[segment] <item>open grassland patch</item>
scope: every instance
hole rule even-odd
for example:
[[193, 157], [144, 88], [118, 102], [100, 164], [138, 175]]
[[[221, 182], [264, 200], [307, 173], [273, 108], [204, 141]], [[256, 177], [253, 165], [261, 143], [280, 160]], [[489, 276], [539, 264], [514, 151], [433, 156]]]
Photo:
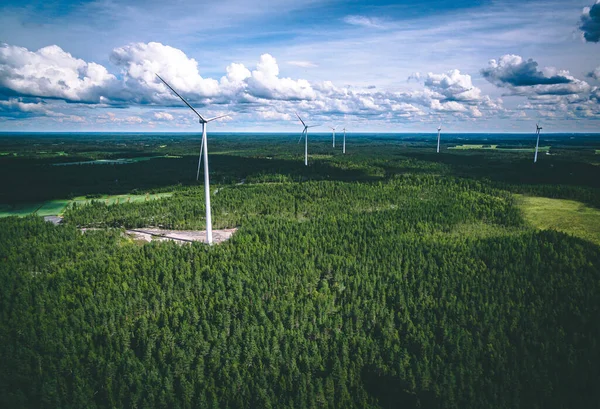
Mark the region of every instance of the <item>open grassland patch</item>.
[[[535, 147], [504, 147], [494, 144], [490, 145], [478, 144], [464, 144], [451, 147], [447, 149], [459, 150], [493, 150], [511, 152], [535, 152]], [[541, 152], [549, 152], [551, 146], [539, 146], [538, 151]]]
[[600, 210], [585, 205], [577, 201], [539, 197], [520, 196], [519, 203], [525, 218], [532, 225], [540, 229], [552, 229], [570, 234], [583, 239], [588, 240], [600, 245]]
[[133, 195], [135, 194], [112, 195], [100, 195], [96, 197], [84, 196], [77, 197], [71, 201], [73, 203], [77, 203], [77, 206], [89, 204], [93, 201], [101, 202], [107, 205], [111, 205], [129, 203], [136, 203], [145, 202], [150, 200], [154, 200], [172, 196], [172, 193], [157, 193], [155, 194], [141, 194]]
[[464, 150], [475, 149], [496, 149], [498, 145], [493, 145], [473, 144], [462, 144], [464, 145], [459, 145], [452, 147], [448, 147], [448, 149]]
[[43, 203], [35, 212], [36, 215], [41, 216], [52, 216], [61, 215], [70, 202], [69, 200], [51, 200]]

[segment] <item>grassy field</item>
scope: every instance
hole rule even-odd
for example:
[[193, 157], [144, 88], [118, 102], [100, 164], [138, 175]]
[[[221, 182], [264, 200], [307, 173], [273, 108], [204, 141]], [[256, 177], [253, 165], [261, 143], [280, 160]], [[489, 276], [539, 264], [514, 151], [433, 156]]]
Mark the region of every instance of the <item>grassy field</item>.
[[89, 204], [92, 200], [99, 201], [103, 201], [108, 205], [128, 203], [143, 202], [149, 200], [154, 200], [166, 197], [170, 197], [173, 193], [160, 193], [156, 194], [148, 194], [130, 195], [126, 194], [122, 195], [103, 195], [99, 197], [95, 198], [90, 198], [83, 196], [74, 198], [71, 203], [75, 202], [79, 205]]
[[69, 204], [71, 202], [68, 200], [49, 200], [51, 201], [44, 202], [35, 213], [36, 215], [41, 216], [51, 216], [60, 215]]
[[520, 205], [523, 211], [525, 219], [534, 226], [540, 229], [553, 229], [567, 233], [583, 239], [588, 240], [600, 245], [600, 210], [589, 207], [581, 203], [576, 201], [538, 197], [523, 196], [519, 195], [520, 199]]
[[452, 147], [447, 148], [450, 149], [465, 150], [472, 149], [496, 149], [498, 145], [493, 145], [473, 144], [462, 144], [464, 145], [459, 145]]
[[128, 203], [143, 202], [149, 200], [155, 200], [171, 196], [173, 193], [156, 193], [158, 194], [119, 195], [103, 195], [96, 198], [90, 198], [83, 196], [75, 198], [71, 200], [64, 199], [58, 200], [50, 200], [45, 202], [14, 205], [4, 205], [0, 204], [0, 217], [18, 216], [22, 217], [33, 214], [40, 216], [51, 216], [60, 215], [64, 212], [66, 208], [74, 203], [81, 205], [89, 204], [92, 200], [102, 201], [109, 205]]
[[[496, 145], [471, 144], [462, 144], [464, 145], [459, 145], [452, 147], [447, 148], [449, 149], [464, 150], [496, 150], [500, 151], [523, 152], [529, 152], [533, 153], [535, 151], [535, 147], [527, 148], [506, 148]], [[539, 152], [548, 152], [552, 146], [540, 146], [538, 149]]]

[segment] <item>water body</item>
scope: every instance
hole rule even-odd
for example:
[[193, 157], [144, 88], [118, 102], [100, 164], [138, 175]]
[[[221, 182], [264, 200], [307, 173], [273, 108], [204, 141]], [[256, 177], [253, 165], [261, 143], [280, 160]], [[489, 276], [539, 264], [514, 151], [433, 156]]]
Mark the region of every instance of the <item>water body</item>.
[[56, 163], [52, 166], [59, 166], [82, 165], [120, 165], [127, 164], [159, 158], [181, 158], [181, 156], [164, 155], [166, 156], [139, 157], [135, 158], [104, 159], [85, 161], [70, 162]]
[[111, 160], [101, 159], [99, 160], [84, 161], [74, 162], [56, 163], [52, 166], [60, 166], [81, 165], [119, 165], [133, 163], [139, 160], [131, 159], [117, 159]]

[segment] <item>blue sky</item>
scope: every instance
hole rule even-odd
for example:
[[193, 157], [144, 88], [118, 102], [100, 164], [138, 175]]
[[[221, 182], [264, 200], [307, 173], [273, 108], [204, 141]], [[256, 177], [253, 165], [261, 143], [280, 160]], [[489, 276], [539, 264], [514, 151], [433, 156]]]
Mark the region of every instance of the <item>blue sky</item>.
[[218, 131], [297, 131], [296, 111], [310, 122], [346, 126], [354, 131], [385, 132], [434, 132], [440, 122], [447, 132], [530, 132], [539, 120], [547, 131], [584, 132], [600, 130], [600, 5], [596, 0], [574, 1], [344, 1], [310, 0], [250, 1], [236, 0], [204, 1], [9, 1], [0, 5], [0, 131], [193, 131], [199, 128], [193, 114], [153, 75], [156, 71], [208, 117], [228, 112], [233, 115], [210, 126]]

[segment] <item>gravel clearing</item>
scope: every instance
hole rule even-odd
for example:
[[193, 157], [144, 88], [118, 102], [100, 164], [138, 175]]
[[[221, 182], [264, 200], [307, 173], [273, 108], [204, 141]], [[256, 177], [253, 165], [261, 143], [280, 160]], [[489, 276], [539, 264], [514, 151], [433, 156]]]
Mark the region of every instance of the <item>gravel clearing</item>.
[[[124, 230], [127, 234], [138, 240], [143, 240], [149, 242], [158, 240], [159, 241], [163, 241], [168, 240], [177, 242], [181, 244], [195, 242], [206, 242], [206, 231], [190, 230], [169, 230], [153, 228], [140, 228], [138, 229], [130, 229]], [[213, 230], [213, 243], [217, 244], [227, 240], [237, 231], [237, 227], [232, 229]]]

